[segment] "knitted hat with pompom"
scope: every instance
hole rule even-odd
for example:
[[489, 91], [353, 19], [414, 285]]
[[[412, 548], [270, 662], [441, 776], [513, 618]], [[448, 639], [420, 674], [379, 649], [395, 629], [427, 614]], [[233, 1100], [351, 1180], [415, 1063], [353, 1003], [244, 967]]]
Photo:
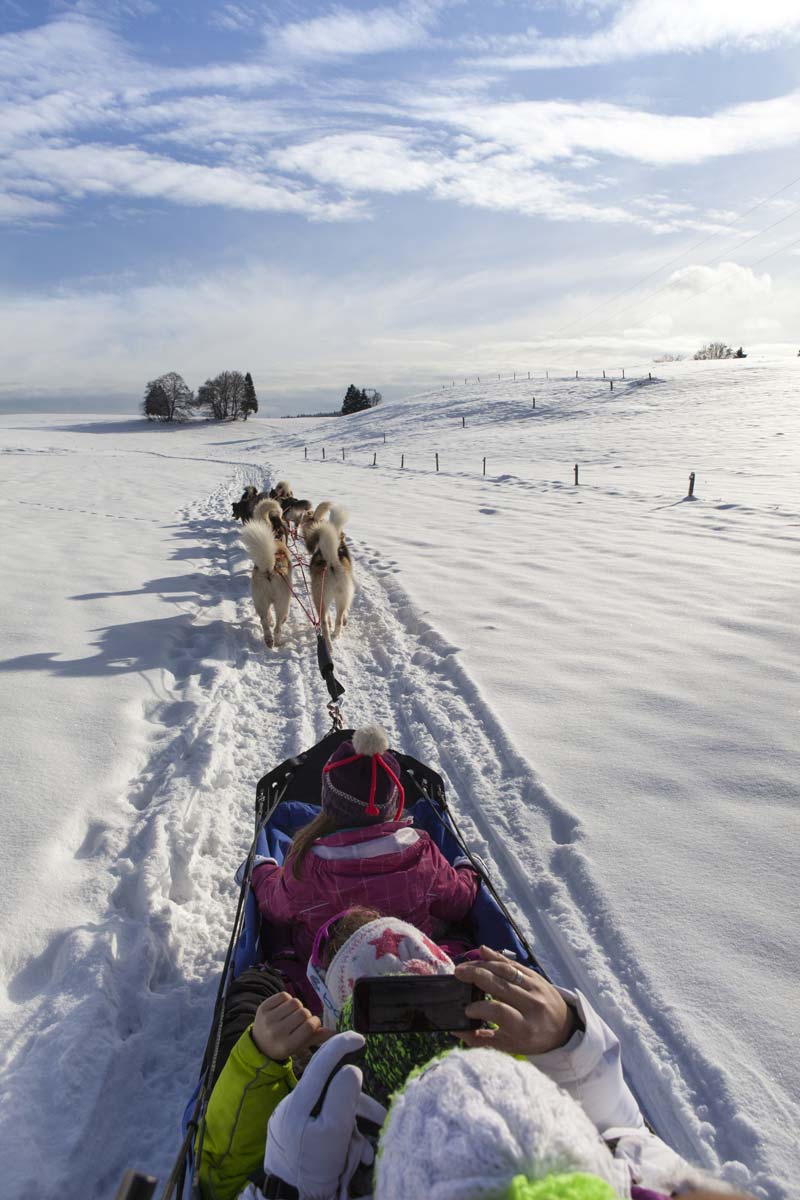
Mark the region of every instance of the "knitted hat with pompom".
[[360, 825], [377, 823], [398, 818], [403, 810], [404, 794], [400, 779], [400, 764], [388, 749], [388, 736], [378, 725], [357, 728], [351, 740], [343, 741], [330, 757], [323, 769], [321, 803], [323, 811], [343, 825]]
[[375, 1200], [407, 1200], [410, 1196], [433, 1200], [474, 1200], [504, 1197], [515, 1200], [608, 1200], [627, 1194], [618, 1167], [590, 1119], [568, 1094], [526, 1061], [492, 1049], [456, 1049], [411, 1074], [403, 1090], [395, 1095], [382, 1131], [376, 1170]]

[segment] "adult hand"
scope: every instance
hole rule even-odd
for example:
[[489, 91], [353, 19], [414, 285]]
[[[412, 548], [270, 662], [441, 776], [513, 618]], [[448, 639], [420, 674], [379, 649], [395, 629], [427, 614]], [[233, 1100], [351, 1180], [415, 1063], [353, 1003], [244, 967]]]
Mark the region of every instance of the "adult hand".
[[301, 1001], [283, 991], [270, 997], [259, 1005], [253, 1023], [251, 1035], [256, 1047], [268, 1058], [276, 1062], [281, 1062], [303, 1050], [327, 1040], [334, 1032], [323, 1029], [320, 1020], [304, 1007]]
[[374, 1156], [370, 1144], [357, 1128], [357, 1117], [361, 1116], [379, 1127], [386, 1115], [381, 1106], [361, 1094], [362, 1071], [349, 1061], [363, 1050], [365, 1039], [353, 1030], [336, 1035], [314, 1055], [296, 1088], [277, 1106], [268, 1124], [264, 1169], [267, 1174], [275, 1176], [297, 1189], [301, 1200], [329, 1200], [347, 1192], [347, 1186], [360, 1163], [371, 1164]]
[[473, 1002], [465, 1010], [469, 1017], [490, 1022], [498, 1028], [480, 1029], [458, 1035], [467, 1045], [492, 1047], [509, 1053], [528, 1056], [542, 1054], [566, 1044], [576, 1028], [576, 1012], [564, 1000], [557, 989], [536, 972], [483, 945], [480, 949], [481, 960], [459, 964], [454, 970], [457, 978], [475, 985], [488, 995], [486, 1000]]

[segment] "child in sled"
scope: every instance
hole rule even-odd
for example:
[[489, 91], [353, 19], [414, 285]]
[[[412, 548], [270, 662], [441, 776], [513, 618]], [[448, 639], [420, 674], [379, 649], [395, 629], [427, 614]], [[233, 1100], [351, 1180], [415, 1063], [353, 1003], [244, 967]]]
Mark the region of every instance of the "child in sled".
[[388, 750], [388, 738], [382, 729], [372, 725], [355, 731], [352, 741], [344, 741], [330, 757], [323, 770], [320, 814], [296, 834], [283, 868], [271, 859], [263, 860], [253, 869], [252, 884], [260, 909], [270, 922], [290, 926], [293, 949], [303, 965], [309, 960], [317, 930], [335, 915], [355, 906], [366, 906], [408, 922], [434, 938], [466, 917], [475, 899], [480, 880], [466, 858], [451, 866], [427, 833], [401, 820], [404, 802], [399, 763]]

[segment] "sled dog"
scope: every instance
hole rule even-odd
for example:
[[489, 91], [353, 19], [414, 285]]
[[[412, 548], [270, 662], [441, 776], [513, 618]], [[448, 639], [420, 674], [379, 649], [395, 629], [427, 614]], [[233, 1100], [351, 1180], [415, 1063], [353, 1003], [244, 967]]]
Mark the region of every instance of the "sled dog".
[[[342, 531], [348, 515], [342, 508], [334, 507], [330, 511], [330, 520], [320, 524], [316, 545], [310, 560], [311, 588], [315, 607], [320, 616], [323, 634], [328, 643], [340, 634], [347, 621], [354, 594], [353, 566], [348, 547]], [[332, 603], [336, 605], [336, 616], [334, 628], [331, 633], [328, 611]]]
[[316, 548], [319, 538], [319, 532], [324, 519], [332, 508], [332, 503], [328, 501], [322, 501], [313, 512], [307, 511], [300, 520], [299, 530], [309, 553], [313, 553]]
[[239, 520], [244, 524], [252, 518], [253, 509], [261, 495], [255, 486], [246, 486], [242, 494], [240, 500], [232, 503], [232, 515], [234, 519]]
[[270, 524], [275, 538], [279, 541], [286, 541], [288, 530], [280, 503], [273, 499], [266, 497], [260, 497], [255, 504], [252, 515], [253, 520], [262, 519]]
[[[241, 541], [254, 563], [251, 581], [252, 598], [263, 629], [265, 643], [269, 648], [277, 643], [282, 627], [288, 615], [291, 599], [292, 566], [288, 550], [284, 543], [275, 536], [271, 524], [265, 520], [250, 520], [244, 527], [240, 536]], [[275, 628], [273, 634], [270, 612], [273, 608], [275, 612]]]
[[269, 497], [273, 499], [294, 499], [292, 488], [288, 481], [282, 480], [277, 482], [275, 486], [269, 491]]

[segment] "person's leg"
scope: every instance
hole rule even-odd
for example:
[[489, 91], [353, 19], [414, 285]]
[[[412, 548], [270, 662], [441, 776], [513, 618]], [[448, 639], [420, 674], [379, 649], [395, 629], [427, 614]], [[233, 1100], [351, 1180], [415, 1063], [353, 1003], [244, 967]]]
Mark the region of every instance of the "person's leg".
[[211, 1081], [212, 1088], [233, 1047], [254, 1019], [256, 1011], [262, 1002], [277, 993], [287, 989], [281, 973], [266, 963], [259, 966], [245, 970], [234, 980], [229, 988], [223, 1021], [221, 1038], [214, 1075]]

